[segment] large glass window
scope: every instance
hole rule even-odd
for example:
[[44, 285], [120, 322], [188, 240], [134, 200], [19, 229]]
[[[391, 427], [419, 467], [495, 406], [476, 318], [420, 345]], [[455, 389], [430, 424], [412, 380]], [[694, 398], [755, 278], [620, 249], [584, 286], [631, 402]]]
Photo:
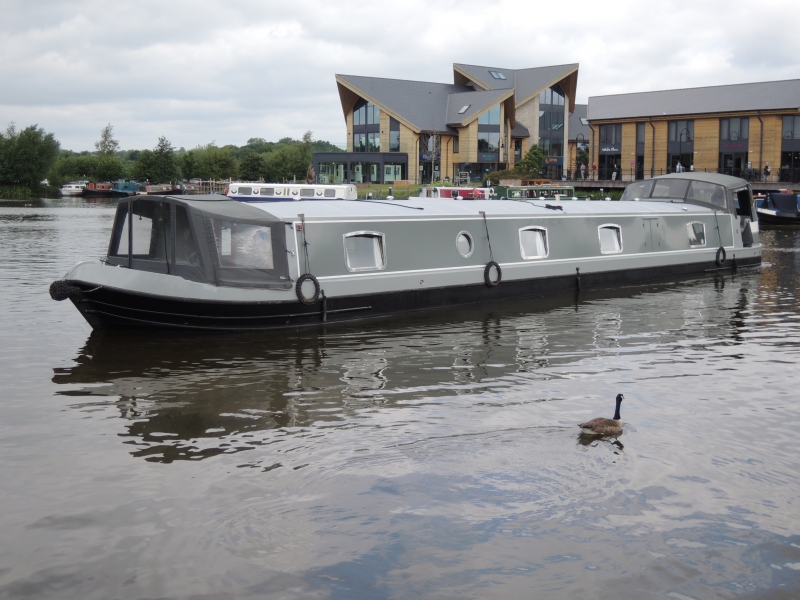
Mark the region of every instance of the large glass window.
[[367, 152], [367, 138], [365, 133], [354, 133], [354, 143], [353, 152]]
[[621, 144], [622, 140], [622, 125], [619, 124], [600, 125], [600, 144]]
[[499, 132], [494, 132], [478, 131], [478, 152], [497, 152], [499, 144], [500, 136]]
[[366, 108], [366, 124], [380, 124], [380, 109], [376, 106], [368, 103], [365, 108]]
[[373, 232], [355, 232], [344, 235], [344, 242], [346, 266], [349, 271], [379, 270], [385, 268], [386, 264], [385, 243], [385, 234]]
[[400, 122], [390, 116], [390, 143], [389, 152], [400, 152]]
[[540, 105], [545, 104], [547, 105], [564, 106], [565, 102], [565, 97], [560, 87], [556, 85], [541, 92], [540, 95]]
[[669, 121], [668, 128], [669, 142], [690, 142], [694, 140], [694, 120], [681, 120], [679, 121]]
[[782, 135], [783, 139], [800, 139], [800, 116], [783, 116], [783, 130]]
[[626, 188], [621, 199], [624, 201], [633, 201], [637, 199], [644, 199], [649, 197], [653, 184], [653, 180], [649, 180], [630, 184]]
[[380, 133], [376, 132], [374, 133], [368, 133], [368, 150], [371, 152], [380, 152]]
[[720, 119], [720, 140], [726, 141], [747, 140], [749, 137], [749, 118], [745, 117], [746, 118], [734, 118]]
[[645, 141], [645, 123], [636, 123], [636, 140], [637, 144], [643, 144]]
[[485, 112], [479, 116], [478, 121], [479, 125], [500, 125], [500, 105], [498, 104]]

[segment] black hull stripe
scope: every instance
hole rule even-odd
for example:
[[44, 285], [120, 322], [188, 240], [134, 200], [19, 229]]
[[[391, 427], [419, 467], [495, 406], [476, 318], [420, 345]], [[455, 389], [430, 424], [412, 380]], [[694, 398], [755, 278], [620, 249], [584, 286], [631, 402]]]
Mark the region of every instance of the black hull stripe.
[[[157, 297], [104, 287], [88, 298], [77, 299], [73, 302], [94, 329], [135, 329], [144, 328], [219, 331], [238, 331], [315, 326], [324, 322], [331, 323], [382, 317], [425, 310], [442, 309], [513, 298], [540, 297], [577, 290], [579, 284], [575, 275], [536, 279], [504, 281], [494, 288], [479, 285], [413, 290], [327, 299], [326, 303], [319, 302], [303, 310], [298, 302], [275, 302], [225, 303]], [[712, 263], [679, 264], [660, 267], [586, 274], [581, 272], [580, 286], [582, 290], [605, 288], [687, 276], [729, 272], [733, 266], [730, 256], [722, 268]], [[759, 256], [736, 261], [738, 267], [757, 266], [762, 262]], [[87, 288], [96, 286], [78, 282], [69, 282]]]

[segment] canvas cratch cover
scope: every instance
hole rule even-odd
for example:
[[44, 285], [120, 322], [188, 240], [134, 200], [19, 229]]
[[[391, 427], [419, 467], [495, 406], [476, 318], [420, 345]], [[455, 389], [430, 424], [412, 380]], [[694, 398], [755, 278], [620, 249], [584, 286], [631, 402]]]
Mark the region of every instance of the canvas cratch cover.
[[220, 286], [277, 289], [291, 289], [292, 283], [289, 277], [284, 223], [269, 213], [236, 201], [222, 200], [217, 196], [169, 197], [139, 198], [119, 202], [108, 254], [109, 263], [136, 269], [172, 274], [190, 280]]

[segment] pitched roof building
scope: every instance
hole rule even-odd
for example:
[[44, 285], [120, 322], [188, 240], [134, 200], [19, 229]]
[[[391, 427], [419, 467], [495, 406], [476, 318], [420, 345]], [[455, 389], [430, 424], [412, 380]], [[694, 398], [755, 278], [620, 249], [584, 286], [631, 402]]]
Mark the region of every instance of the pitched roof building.
[[618, 178], [629, 180], [683, 169], [718, 172], [758, 180], [768, 177], [772, 181], [800, 181], [800, 79], [589, 97], [588, 114], [591, 130], [591, 155], [599, 179], [611, 179], [616, 171]]
[[480, 179], [485, 173], [513, 166], [533, 144], [542, 144], [553, 175], [560, 177], [569, 126], [569, 115], [574, 110], [578, 71], [578, 64], [522, 69], [513, 69], [453, 64], [453, 84], [425, 82], [338, 74], [336, 80], [347, 130], [347, 151], [339, 153], [315, 153], [315, 169], [321, 183], [346, 181], [383, 183], [399, 180], [426, 182], [444, 179]]

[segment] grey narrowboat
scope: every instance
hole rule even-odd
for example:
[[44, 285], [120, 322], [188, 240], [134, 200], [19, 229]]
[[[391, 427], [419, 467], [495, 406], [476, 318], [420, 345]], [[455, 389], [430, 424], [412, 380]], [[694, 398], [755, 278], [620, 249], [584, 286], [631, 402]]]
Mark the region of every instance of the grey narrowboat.
[[537, 297], [575, 289], [613, 286], [756, 265], [762, 261], [758, 224], [750, 187], [745, 180], [717, 174], [682, 173], [636, 182], [627, 187], [622, 201], [550, 203], [538, 200], [457, 200], [414, 198], [404, 201], [347, 200], [247, 203], [215, 196], [134, 197], [119, 202], [106, 258], [77, 264], [63, 279], [53, 282], [49, 291], [55, 300], [70, 299], [93, 328], [165, 328], [214, 331], [263, 329], [307, 326], [522, 297]]

